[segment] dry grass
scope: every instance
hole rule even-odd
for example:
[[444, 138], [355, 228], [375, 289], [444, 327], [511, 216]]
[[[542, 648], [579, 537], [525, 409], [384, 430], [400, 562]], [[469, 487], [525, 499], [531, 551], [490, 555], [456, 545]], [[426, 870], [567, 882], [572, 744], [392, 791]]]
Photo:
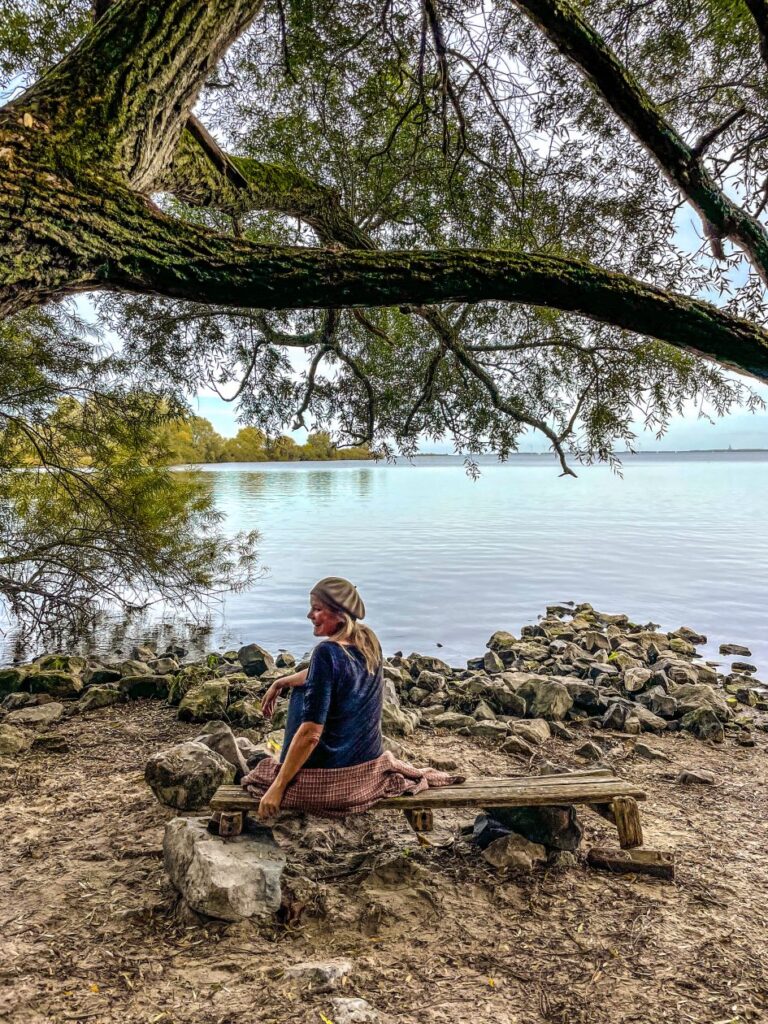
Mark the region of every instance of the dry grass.
[[[105, 1024], [244, 1024], [333, 1020], [328, 996], [297, 996], [273, 969], [302, 960], [344, 955], [355, 963], [348, 994], [362, 996], [400, 1022], [651, 1024], [749, 1022], [768, 1019], [766, 813], [768, 809], [765, 733], [756, 748], [712, 748], [682, 734], [651, 741], [673, 758], [673, 765], [644, 762], [631, 753], [632, 741], [618, 738], [611, 758], [618, 772], [646, 785], [650, 798], [643, 812], [647, 846], [677, 850], [680, 867], [676, 884], [578, 869], [506, 878], [492, 871], [456, 830], [471, 814], [449, 818], [455, 841], [442, 849], [420, 850], [398, 814], [367, 814], [342, 827], [315, 821], [285, 825], [279, 839], [289, 850], [285, 922], [260, 931], [254, 924], [192, 921], [180, 911], [163, 870], [160, 845], [168, 813], [155, 802], [143, 781], [144, 760], [156, 748], [194, 733], [158, 704], [137, 703], [70, 718], [53, 731], [69, 744], [69, 752], [34, 751], [3, 765], [1, 785], [0, 1020], [23, 1024], [74, 1021]], [[528, 767], [474, 740], [420, 733], [408, 746], [414, 761], [437, 755], [461, 760], [473, 775], [517, 772]], [[678, 767], [709, 767], [720, 777], [716, 787], [677, 786], [672, 780]], [[610, 826], [585, 811], [586, 842], [616, 843]], [[571, 745], [552, 740], [542, 754], [562, 764], [576, 764]]]

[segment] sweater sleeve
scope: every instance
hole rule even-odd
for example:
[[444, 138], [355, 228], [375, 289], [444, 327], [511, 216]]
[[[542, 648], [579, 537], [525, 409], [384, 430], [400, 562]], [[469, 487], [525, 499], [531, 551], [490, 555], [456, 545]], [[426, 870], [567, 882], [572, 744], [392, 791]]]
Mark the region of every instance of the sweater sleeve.
[[302, 721], [306, 723], [325, 724], [329, 710], [333, 691], [334, 675], [334, 661], [330, 643], [321, 643], [315, 650], [312, 655], [305, 685], [303, 689], [303, 712]]

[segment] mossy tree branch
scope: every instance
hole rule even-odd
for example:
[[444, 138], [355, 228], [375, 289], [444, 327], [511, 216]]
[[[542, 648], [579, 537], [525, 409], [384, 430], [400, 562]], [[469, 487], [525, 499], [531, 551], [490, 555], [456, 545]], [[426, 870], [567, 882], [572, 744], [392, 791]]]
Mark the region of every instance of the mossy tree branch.
[[[702, 217], [707, 235], [716, 240], [728, 238], [744, 250], [758, 274], [768, 283], [768, 233], [761, 223], [738, 206], [722, 191], [696, 151], [689, 145], [663, 115], [657, 105], [597, 32], [566, 0], [515, 0], [516, 4], [530, 16], [561, 52], [580, 68], [606, 102], [645, 148], [651, 152], [668, 177], [688, 199]], [[765, 14], [765, 0], [749, 0], [750, 6]]]

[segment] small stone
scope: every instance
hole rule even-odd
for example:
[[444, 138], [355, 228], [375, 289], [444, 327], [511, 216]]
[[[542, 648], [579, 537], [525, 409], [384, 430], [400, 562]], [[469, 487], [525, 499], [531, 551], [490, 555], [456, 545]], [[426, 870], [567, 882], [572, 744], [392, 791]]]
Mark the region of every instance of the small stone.
[[471, 716], [449, 711], [438, 715], [431, 719], [431, 723], [434, 727], [443, 729], [456, 730], [463, 728], [469, 728], [477, 723]]
[[559, 721], [554, 720], [548, 723], [551, 733], [554, 737], [568, 742], [574, 740], [574, 734], [564, 725]]
[[148, 663], [157, 657], [156, 650], [149, 644], [135, 645], [131, 651], [131, 659], [144, 663]]
[[65, 708], [63, 704], [56, 702], [51, 702], [39, 706], [27, 707], [9, 713], [6, 718], [7, 724], [25, 726], [45, 726], [50, 725], [60, 720], [64, 714]]
[[482, 857], [495, 868], [512, 868], [523, 871], [532, 871], [534, 864], [546, 862], [547, 853], [544, 847], [540, 844], [532, 842], [514, 832], [494, 840], [483, 850]]
[[454, 772], [460, 768], [460, 764], [456, 759], [443, 756], [430, 756], [428, 759], [428, 763], [437, 770], [448, 772]]
[[730, 643], [725, 643], [720, 645], [719, 649], [719, 653], [726, 656], [731, 655], [746, 657], [750, 657], [752, 653], [751, 650], [744, 646]]
[[591, 741], [587, 741], [576, 749], [574, 753], [587, 762], [592, 763], [600, 761], [604, 756], [603, 751], [597, 744]]
[[227, 707], [227, 716], [231, 721], [247, 728], [260, 727], [265, 721], [261, 708], [261, 701], [257, 699], [243, 699], [234, 702]]
[[332, 1018], [335, 1024], [383, 1024], [383, 1019], [380, 1013], [364, 999], [358, 998], [346, 998], [336, 997], [331, 1000]]
[[32, 694], [24, 692], [18, 692], [9, 694], [2, 700], [2, 707], [8, 711], [13, 711], [24, 707], [37, 706], [53, 702], [54, 698], [47, 694]]
[[756, 747], [756, 742], [752, 734], [747, 731], [741, 731], [736, 737], [736, 744], [743, 747]]
[[573, 869], [579, 866], [579, 861], [576, 855], [572, 851], [566, 850], [552, 850], [549, 855], [547, 863], [548, 868], [558, 872], [562, 872]]
[[499, 721], [479, 721], [474, 723], [469, 729], [470, 735], [480, 738], [489, 739], [499, 739], [506, 738], [509, 732], [509, 728], [506, 723]]
[[634, 747], [635, 754], [649, 761], [657, 761], [668, 762], [672, 759], [661, 751], [655, 749], [642, 742], [638, 741]]
[[626, 734], [633, 735], [639, 735], [642, 730], [642, 725], [639, 717], [635, 713], [631, 713], [626, 716], [623, 730]]
[[294, 655], [287, 651], [281, 651], [275, 660], [275, 663], [278, 668], [294, 668], [296, 665], [296, 659]]
[[752, 674], [757, 671], [757, 667], [754, 665], [746, 662], [734, 661], [731, 667], [733, 672], [738, 672]]
[[691, 784], [712, 785], [716, 782], [716, 777], [714, 773], [710, 771], [702, 769], [688, 770], [684, 769], [678, 775], [675, 781], [678, 783], [687, 785]]
[[179, 671], [179, 664], [175, 659], [168, 657], [163, 657], [150, 661], [149, 666], [153, 673], [161, 675], [175, 673]]
[[285, 969], [284, 977], [300, 983], [301, 988], [310, 994], [330, 992], [335, 990], [342, 985], [353, 969], [352, 963], [344, 958], [325, 961], [309, 961], [296, 964]]
[[521, 736], [513, 734], [506, 739], [500, 747], [500, 751], [503, 753], [527, 757], [532, 757], [535, 753], [534, 748], [527, 743]]
[[8, 722], [0, 724], [0, 756], [13, 756], [29, 748], [32, 742], [33, 737]]
[[445, 678], [442, 674], [426, 669], [421, 671], [415, 681], [417, 687], [428, 692], [436, 692], [445, 688]]
[[575, 807], [571, 805], [563, 806], [524, 807], [498, 807], [486, 812], [504, 827], [536, 844], [540, 844], [548, 848], [574, 850], [578, 848], [583, 835], [583, 828], [577, 815]]
[[601, 721], [602, 728], [617, 731], [623, 731], [628, 713], [628, 708], [622, 704], [614, 703], [606, 711]]

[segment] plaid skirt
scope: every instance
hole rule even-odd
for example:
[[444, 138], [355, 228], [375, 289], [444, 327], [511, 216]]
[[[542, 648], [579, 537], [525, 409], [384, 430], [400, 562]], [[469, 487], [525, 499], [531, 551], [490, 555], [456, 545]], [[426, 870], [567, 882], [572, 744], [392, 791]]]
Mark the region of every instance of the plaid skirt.
[[[450, 774], [433, 768], [418, 768], [406, 762], [396, 759], [392, 753], [386, 752], [375, 760], [348, 767], [332, 769], [301, 769], [285, 790], [281, 806], [285, 810], [299, 810], [326, 817], [340, 819], [352, 814], [362, 813], [383, 798], [418, 794], [429, 788], [437, 788], [465, 782], [463, 776]], [[267, 756], [240, 782], [254, 796], [261, 798], [274, 781], [282, 765], [275, 759]]]

